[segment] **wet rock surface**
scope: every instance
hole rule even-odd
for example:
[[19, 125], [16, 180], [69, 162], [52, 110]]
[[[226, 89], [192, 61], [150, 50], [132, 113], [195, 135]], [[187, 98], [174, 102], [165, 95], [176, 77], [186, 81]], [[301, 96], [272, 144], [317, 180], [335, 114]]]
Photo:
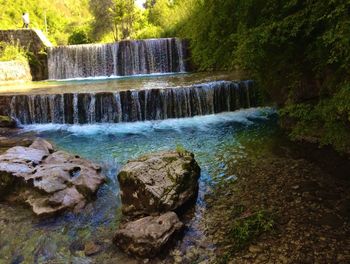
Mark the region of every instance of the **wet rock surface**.
[[198, 194], [198, 180], [200, 173], [200, 169], [192, 153], [183, 150], [181, 151], [173, 151], [152, 153], [130, 161], [122, 168], [118, 175], [121, 190], [122, 210], [125, 215], [130, 216], [142, 217], [142, 215], [151, 215], [123, 224], [117, 232], [114, 238], [114, 243], [127, 254], [144, 258], [154, 258], [161, 250], [183, 226], [176, 213], [171, 211], [182, 207]]
[[0, 128], [15, 128], [17, 125], [16, 121], [10, 117], [6, 116], [4, 116], [0, 115]]
[[176, 151], [171, 151], [167, 152], [161, 152], [145, 155], [137, 159], [129, 161], [121, 170], [118, 176], [121, 190], [122, 208], [123, 213], [129, 215], [155, 214], [174, 210], [182, 206], [192, 198], [196, 196], [198, 189], [198, 180], [200, 173], [200, 169], [192, 153], [185, 151], [180, 153]]
[[4, 128], [0, 127], [0, 155], [8, 149], [15, 146], [22, 146], [27, 147], [31, 145], [35, 139], [35, 137], [29, 134], [24, 135], [19, 133], [22, 130], [18, 128]]
[[33, 212], [37, 215], [46, 215], [56, 213], [68, 209], [80, 210], [86, 202], [97, 190], [100, 185], [104, 182], [104, 178], [101, 174], [101, 169], [99, 165], [93, 163], [63, 151], [55, 151], [54, 147], [48, 142], [42, 139], [38, 138], [28, 147], [17, 146], [9, 149], [0, 156], [0, 189], [6, 194], [14, 192], [12, 196], [10, 195], [9, 200], [23, 202], [31, 206]]
[[168, 212], [159, 216], [149, 216], [127, 223], [116, 232], [113, 242], [125, 252], [131, 255], [141, 257], [154, 257], [161, 251], [175, 234], [180, 231], [183, 225], [174, 212]]

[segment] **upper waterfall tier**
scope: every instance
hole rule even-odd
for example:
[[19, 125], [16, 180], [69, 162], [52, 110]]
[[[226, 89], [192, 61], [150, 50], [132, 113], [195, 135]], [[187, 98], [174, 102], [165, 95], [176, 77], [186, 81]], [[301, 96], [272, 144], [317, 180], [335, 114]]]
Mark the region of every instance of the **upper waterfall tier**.
[[49, 79], [60, 79], [83, 78], [103, 76], [118, 76], [159, 73], [182, 72], [186, 72], [186, 62], [187, 52], [186, 41], [174, 38], [165, 38], [163, 39], [153, 39], [129, 41], [124, 41], [108, 44], [91, 44], [53, 47], [48, 49], [48, 65]]
[[86, 93], [75, 93], [40, 95], [22, 95], [0, 96], [0, 100], [4, 103], [6, 113], [1, 114], [9, 114], [23, 124], [46, 123], [81, 124], [131, 122], [135, 121], [158, 120], [172, 118], [190, 117], [200, 115], [205, 115], [229, 111], [233, 111], [237, 109], [257, 106], [257, 97], [252, 81], [235, 82], [229, 81], [218, 81], [187, 87], [183, 87], [159, 89], [132, 90], [112, 92]]

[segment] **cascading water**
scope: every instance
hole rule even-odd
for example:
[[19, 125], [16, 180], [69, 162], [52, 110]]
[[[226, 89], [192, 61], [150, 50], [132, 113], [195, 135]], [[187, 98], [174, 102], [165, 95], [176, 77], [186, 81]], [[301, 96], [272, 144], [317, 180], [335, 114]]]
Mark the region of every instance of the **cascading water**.
[[48, 49], [48, 63], [49, 79], [60, 79], [83, 78], [103, 76], [119, 76], [158, 73], [184, 72], [187, 70], [186, 63], [186, 41], [174, 38], [166, 38], [164, 39], [153, 39], [130, 41], [124, 41], [108, 44], [91, 44], [53, 47]]
[[132, 90], [113, 92], [87, 93], [74, 93], [43, 95], [20, 95], [6, 96], [3, 101], [9, 102], [8, 106], [9, 114], [23, 124], [33, 124], [54, 123], [69, 124], [114, 123], [150, 120], [159, 120], [171, 118], [177, 118], [198, 116], [230, 111], [242, 108], [257, 106], [256, 94], [252, 81], [237, 82], [227, 81], [217, 81], [186, 87], [155, 89]]

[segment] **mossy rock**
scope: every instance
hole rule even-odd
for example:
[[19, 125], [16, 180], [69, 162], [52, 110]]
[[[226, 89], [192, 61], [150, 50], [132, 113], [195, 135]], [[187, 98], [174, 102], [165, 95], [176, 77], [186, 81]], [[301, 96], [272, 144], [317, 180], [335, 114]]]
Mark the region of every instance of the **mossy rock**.
[[14, 178], [11, 174], [4, 172], [0, 172], [0, 199], [4, 197], [6, 195], [12, 190], [14, 183]]
[[122, 209], [123, 213], [129, 215], [140, 215], [144, 214], [149, 215], [161, 213], [178, 209], [184, 205], [194, 197], [196, 196], [198, 189], [198, 180], [200, 173], [200, 169], [194, 158], [193, 154], [187, 151], [183, 151], [181, 155], [176, 151], [161, 152], [148, 154], [134, 160], [130, 160], [120, 171], [118, 177], [121, 191]]
[[15, 128], [17, 125], [15, 120], [8, 116], [1, 116], [0, 114], [0, 127], [5, 128], [3, 127], [10, 128]]

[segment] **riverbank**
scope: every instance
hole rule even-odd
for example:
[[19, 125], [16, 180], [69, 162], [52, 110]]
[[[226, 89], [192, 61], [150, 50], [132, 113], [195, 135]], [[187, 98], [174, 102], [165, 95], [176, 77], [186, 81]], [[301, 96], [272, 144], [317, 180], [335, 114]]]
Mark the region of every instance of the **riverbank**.
[[[212, 193], [207, 197], [208, 208], [204, 219], [204, 224], [212, 241], [216, 241], [217, 249], [212, 260], [218, 263], [350, 263], [350, 195], [349, 160], [338, 156], [329, 150], [321, 150], [309, 145], [292, 145], [286, 141], [276, 140], [276, 138], [266, 138], [262, 139], [248, 139], [250, 143], [244, 145], [247, 156], [234, 162], [226, 169], [236, 175], [238, 181], [224, 181], [214, 188]], [[235, 248], [234, 238], [237, 239], [237, 226], [235, 226], [238, 208], [245, 208], [237, 215], [241, 222], [249, 224], [249, 217], [256, 212], [266, 212], [273, 226], [269, 231], [249, 241], [239, 249]], [[266, 218], [263, 222], [255, 222], [255, 224], [266, 224]]]

